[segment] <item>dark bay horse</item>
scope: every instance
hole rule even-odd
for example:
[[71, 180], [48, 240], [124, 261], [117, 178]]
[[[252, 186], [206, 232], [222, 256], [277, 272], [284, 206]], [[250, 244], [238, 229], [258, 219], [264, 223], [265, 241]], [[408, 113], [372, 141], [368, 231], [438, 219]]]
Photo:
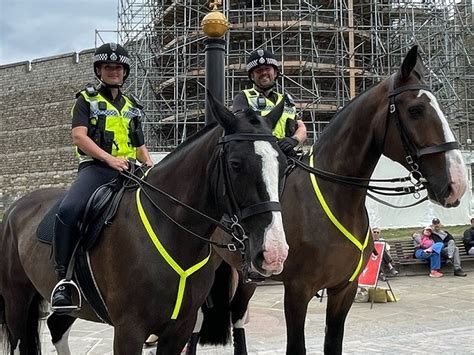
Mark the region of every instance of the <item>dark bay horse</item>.
[[[254, 269], [267, 276], [281, 272], [288, 250], [283, 228], [278, 194], [286, 162], [266, 122], [250, 111], [235, 116], [223, 106], [211, 99], [211, 111], [220, 125], [210, 125], [189, 139], [150, 171], [140, 189], [125, 193], [113, 223], [105, 228], [99, 241], [90, 251], [90, 262], [114, 329], [114, 354], [141, 354], [143, 343], [150, 333], [159, 334], [157, 353], [162, 354], [179, 354], [193, 331], [198, 309], [209, 292], [214, 276], [214, 269], [207, 261], [210, 255], [209, 243], [193, 236], [188, 231], [209, 239], [216, 226], [195, 211], [175, 203], [156, 191], [157, 187], [193, 208], [218, 221], [224, 213], [229, 213], [232, 220], [242, 233], [238, 234], [246, 246], [244, 254]], [[0, 227], [0, 314], [4, 314], [4, 326], [11, 353], [19, 350], [21, 354], [35, 354], [40, 352], [38, 329], [38, 307], [44, 300], [48, 300], [55, 282], [50, 247], [38, 242], [35, 236], [36, 228], [49, 209], [64, 195], [64, 190], [48, 189], [34, 192], [18, 200], [7, 210]], [[68, 331], [76, 318], [100, 321], [88, 303], [83, 304], [82, 309], [69, 315], [52, 314], [47, 321], [55, 345], [59, 353], [69, 353], [67, 342]], [[164, 213], [189, 230], [187, 231], [173, 223]]]
[[[406, 167], [411, 173], [414, 185], [422, 183], [426, 188], [430, 200], [446, 207], [457, 206], [467, 186], [466, 170], [458, 146], [436, 99], [424, 80], [424, 66], [415, 46], [409, 51], [397, 72], [354, 99], [334, 117], [312, 149], [301, 161], [307, 165], [333, 174], [322, 178], [320, 174], [309, 174], [307, 169], [298, 167], [288, 176], [282, 199], [284, 226], [290, 248], [283, 273], [270, 278], [284, 283], [284, 301], [287, 335], [287, 355], [306, 354], [304, 328], [308, 303], [321, 289], [327, 289], [326, 330], [324, 348], [325, 354], [341, 354], [345, 320], [353, 302], [357, 287], [357, 277], [364, 268], [373, 249], [368, 217], [365, 208], [368, 180], [382, 154]], [[205, 343], [225, 343], [229, 334], [223, 331], [230, 322], [234, 327], [234, 354], [246, 354], [243, 322], [249, 301], [256, 285], [240, 283], [235, 296], [230, 305], [220, 307], [217, 301], [214, 308], [204, 310], [204, 320], [201, 336]], [[213, 293], [219, 290], [217, 277]], [[231, 310], [231, 322], [225, 312]], [[346, 182], [362, 184], [361, 188]], [[222, 254], [225, 260], [233, 264], [226, 255]]]

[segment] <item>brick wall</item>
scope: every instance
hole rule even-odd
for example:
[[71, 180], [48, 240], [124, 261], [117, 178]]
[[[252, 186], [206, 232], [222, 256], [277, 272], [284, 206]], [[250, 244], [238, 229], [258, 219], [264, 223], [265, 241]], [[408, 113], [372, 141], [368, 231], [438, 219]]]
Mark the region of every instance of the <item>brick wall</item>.
[[0, 179], [0, 215], [14, 200], [38, 188], [69, 185], [75, 177], [77, 163], [73, 155], [72, 142], [70, 132], [70, 110], [75, 98], [75, 93], [83, 88], [89, 82], [94, 82], [92, 67], [92, 59], [93, 49], [80, 52], [62, 55], [0, 66], [0, 160], [1, 164]]

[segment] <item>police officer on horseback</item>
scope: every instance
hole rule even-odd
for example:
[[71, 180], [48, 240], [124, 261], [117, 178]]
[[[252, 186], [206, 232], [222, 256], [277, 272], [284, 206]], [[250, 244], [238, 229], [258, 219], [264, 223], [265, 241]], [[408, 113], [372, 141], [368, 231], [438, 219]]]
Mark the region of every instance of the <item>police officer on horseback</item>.
[[145, 145], [141, 124], [141, 107], [137, 100], [122, 93], [120, 89], [130, 73], [130, 60], [128, 52], [120, 45], [113, 43], [107, 43], [96, 49], [93, 59], [94, 73], [99, 82], [98, 88], [90, 85], [76, 95], [76, 101], [72, 110], [72, 136], [79, 162], [77, 177], [61, 203], [55, 220], [54, 247], [55, 269], [58, 281], [51, 298], [52, 309], [59, 312], [65, 312], [77, 309], [72, 305], [71, 294], [74, 283], [70, 280], [65, 280], [69, 262], [78, 238], [78, 223], [82, 216], [89, 198], [98, 187], [109, 182], [120, 175], [120, 172], [129, 168], [129, 161], [137, 160], [147, 166], [152, 166], [153, 162]]
[[294, 154], [294, 149], [302, 144], [305, 140], [307, 136], [306, 127], [302, 121], [296, 119], [296, 110], [294, 102], [289, 94], [283, 94], [273, 90], [279, 74], [279, 66], [274, 54], [264, 49], [260, 49], [251, 53], [246, 64], [249, 79], [253, 82], [253, 88], [241, 91], [235, 97], [233, 103], [233, 113], [250, 108], [257, 112], [260, 116], [264, 117], [277, 105], [284, 99], [284, 106], [282, 114], [277, 122], [271, 122], [273, 129], [272, 134], [279, 139], [278, 143], [280, 148], [286, 155], [290, 155]]

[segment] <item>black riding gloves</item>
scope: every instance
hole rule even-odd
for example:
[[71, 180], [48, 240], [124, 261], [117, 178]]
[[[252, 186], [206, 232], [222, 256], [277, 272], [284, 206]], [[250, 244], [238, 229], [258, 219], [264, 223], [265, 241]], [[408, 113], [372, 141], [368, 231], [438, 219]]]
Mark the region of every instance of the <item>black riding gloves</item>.
[[278, 144], [281, 150], [287, 155], [289, 155], [293, 153], [294, 152], [293, 150], [299, 143], [297, 139], [290, 137], [286, 137], [281, 139], [278, 141]]

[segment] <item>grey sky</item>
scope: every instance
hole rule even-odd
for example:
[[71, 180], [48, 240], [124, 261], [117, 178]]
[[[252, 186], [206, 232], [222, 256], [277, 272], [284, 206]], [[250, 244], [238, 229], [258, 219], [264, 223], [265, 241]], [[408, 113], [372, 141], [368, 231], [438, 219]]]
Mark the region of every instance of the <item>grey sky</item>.
[[[96, 36], [95, 29], [99, 30], [102, 37], [105, 41], [117, 41], [117, 33], [105, 31], [113, 31], [117, 29], [117, 0], [0, 0], [0, 65], [15, 62], [28, 60], [81, 50], [95, 47]], [[98, 44], [103, 43], [98, 38]]]

